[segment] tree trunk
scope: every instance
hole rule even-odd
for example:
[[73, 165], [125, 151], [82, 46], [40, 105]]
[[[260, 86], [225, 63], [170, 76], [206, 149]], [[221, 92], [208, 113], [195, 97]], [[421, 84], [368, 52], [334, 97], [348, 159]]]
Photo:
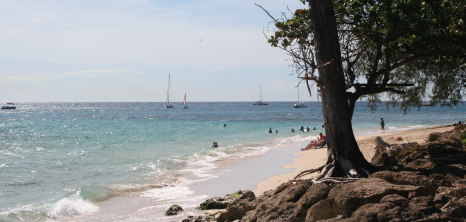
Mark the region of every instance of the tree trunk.
[[332, 0], [310, 0], [309, 5], [311, 13], [311, 17], [314, 27], [314, 36], [316, 44], [316, 59], [318, 66], [330, 62], [330, 64], [323, 66], [318, 69], [321, 83], [320, 88], [322, 96], [322, 109], [328, 146], [328, 160], [327, 165], [333, 166], [328, 175], [329, 176], [368, 177], [374, 168], [364, 157], [359, 148], [353, 133], [350, 114], [351, 112], [346, 94], [345, 81], [342, 66], [340, 48]]

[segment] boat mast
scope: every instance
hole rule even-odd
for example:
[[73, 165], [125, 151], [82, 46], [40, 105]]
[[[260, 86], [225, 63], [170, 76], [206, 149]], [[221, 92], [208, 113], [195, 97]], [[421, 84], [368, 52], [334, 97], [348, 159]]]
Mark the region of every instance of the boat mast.
[[170, 72], [169, 74], [168, 85], [167, 94], [167, 98], [166, 105], [169, 105], [169, 101], [170, 91]]
[[263, 96], [261, 88], [261, 84], [260, 87], [260, 101], [264, 100], [263, 99]]
[[299, 84], [298, 86], [298, 104], [299, 102]]

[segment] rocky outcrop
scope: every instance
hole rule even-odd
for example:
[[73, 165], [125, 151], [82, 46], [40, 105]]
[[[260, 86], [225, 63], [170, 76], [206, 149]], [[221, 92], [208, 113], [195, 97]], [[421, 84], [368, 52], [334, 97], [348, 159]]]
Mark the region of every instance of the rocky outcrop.
[[165, 213], [166, 217], [167, 216], [177, 215], [180, 212], [184, 210], [180, 207], [182, 206], [176, 205], [172, 205]]
[[225, 221], [260, 222], [265, 221], [286, 221], [301, 222], [324, 221], [330, 222], [345, 221], [388, 221], [392, 222], [419, 221], [431, 222], [438, 221], [466, 221], [466, 147], [459, 140], [460, 131], [453, 131], [442, 134], [431, 134], [425, 146], [414, 143], [383, 145], [377, 147], [377, 151], [372, 163], [388, 170], [382, 170], [373, 174], [368, 178], [345, 184], [311, 184], [303, 182], [299, 183], [284, 183], [272, 191], [268, 191], [256, 198], [237, 198], [227, 203], [226, 211], [221, 213], [213, 219], [220, 222]]

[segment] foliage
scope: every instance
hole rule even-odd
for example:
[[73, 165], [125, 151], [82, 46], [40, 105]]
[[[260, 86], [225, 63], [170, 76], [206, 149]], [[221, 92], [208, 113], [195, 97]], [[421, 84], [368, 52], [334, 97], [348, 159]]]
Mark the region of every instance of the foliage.
[[461, 134], [460, 138], [462, 143], [465, 144], [466, 144], [466, 131], [465, 131]]
[[[334, 0], [334, 8], [338, 27], [342, 60], [347, 88], [347, 94], [350, 105], [363, 96], [368, 99], [372, 108], [377, 107], [375, 103], [380, 103], [380, 93], [387, 93], [390, 100], [387, 104], [394, 106], [398, 105], [406, 111], [411, 107], [420, 107], [422, 100], [427, 97], [432, 101], [432, 105], [440, 104], [445, 105], [455, 104], [461, 100], [465, 94], [466, 82], [466, 26], [464, 21], [466, 13], [466, 1], [462, 0]], [[293, 64], [299, 77], [307, 81], [311, 80], [319, 86], [320, 81], [315, 69], [326, 64], [315, 64], [313, 30], [310, 12], [308, 9], [299, 9], [292, 13], [292, 17], [288, 18], [283, 14], [282, 18], [278, 20], [274, 18], [275, 30], [268, 40], [271, 45], [285, 50], [293, 59]], [[405, 84], [414, 83], [414, 87], [398, 86], [390, 86], [391, 83]], [[368, 85], [361, 85], [360, 82]]]

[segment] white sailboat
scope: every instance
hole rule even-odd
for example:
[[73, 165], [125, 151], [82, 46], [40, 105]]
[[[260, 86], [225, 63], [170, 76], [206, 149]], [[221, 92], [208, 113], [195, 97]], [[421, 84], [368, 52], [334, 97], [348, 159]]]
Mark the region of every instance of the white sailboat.
[[254, 105], [268, 105], [268, 103], [262, 102], [263, 96], [263, 94], [261, 88], [261, 84], [260, 87], [260, 100], [255, 102], [256, 103], [251, 104]]
[[305, 102], [300, 102], [299, 99], [299, 84], [298, 86], [298, 101], [295, 105], [294, 103], [294, 108], [306, 108], [307, 106], [303, 103]]
[[169, 75], [168, 85], [167, 94], [167, 98], [166, 105], [165, 103], [166, 108], [174, 108], [174, 104], [170, 102], [170, 72]]

